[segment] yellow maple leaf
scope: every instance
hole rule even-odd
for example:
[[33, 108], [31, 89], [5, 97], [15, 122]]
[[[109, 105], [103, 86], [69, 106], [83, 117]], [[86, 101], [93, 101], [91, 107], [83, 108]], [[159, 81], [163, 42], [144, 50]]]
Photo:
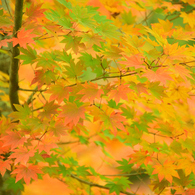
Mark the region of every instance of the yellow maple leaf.
[[152, 174], [158, 174], [159, 181], [161, 182], [164, 178], [171, 183], [172, 183], [173, 176], [176, 177], [180, 178], [179, 177], [179, 176], [176, 170], [176, 166], [174, 165], [172, 161], [170, 161], [166, 160], [163, 164], [158, 164], [153, 166], [154, 168], [154, 170]]
[[186, 175], [186, 176], [192, 173], [192, 171], [195, 175], [195, 164], [194, 160], [186, 159], [180, 159], [179, 162], [178, 167], [184, 170], [184, 171]]

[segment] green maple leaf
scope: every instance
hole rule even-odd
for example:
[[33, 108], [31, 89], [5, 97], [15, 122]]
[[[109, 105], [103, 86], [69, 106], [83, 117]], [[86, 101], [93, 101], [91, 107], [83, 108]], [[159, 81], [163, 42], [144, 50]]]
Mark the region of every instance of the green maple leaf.
[[157, 98], [159, 99], [163, 96], [164, 97], [167, 95], [164, 93], [164, 89], [163, 86], [159, 86], [160, 82], [152, 82], [148, 85], [150, 86], [148, 87], [150, 91], [152, 94], [153, 95]]
[[16, 120], [23, 120], [28, 119], [31, 114], [31, 110], [26, 103], [25, 105], [24, 103], [24, 106], [16, 104], [14, 105], [17, 110], [17, 111], [10, 114], [9, 116], [14, 118], [14, 122]]
[[157, 119], [156, 118], [153, 114], [154, 113], [150, 113], [146, 112], [140, 117], [141, 121], [147, 121], [145, 122], [149, 123], [153, 121]]
[[135, 21], [136, 17], [132, 15], [132, 12], [131, 11], [127, 12], [125, 10], [125, 12], [121, 14], [122, 20], [128, 25], [135, 24]]
[[16, 183], [16, 179], [11, 177], [9, 177], [4, 181], [6, 186], [8, 187], [6, 188], [12, 191], [16, 194], [20, 191], [24, 191], [24, 186], [22, 181], [21, 180], [17, 182]]
[[114, 38], [119, 40], [121, 35], [123, 35], [117, 30], [119, 29], [115, 26], [111, 24], [109, 23], [111, 22], [107, 22], [105, 23], [101, 23], [100, 26], [98, 26], [95, 30], [95, 32], [101, 35], [105, 38], [110, 38], [110, 39]]
[[126, 117], [127, 119], [132, 118], [135, 116], [135, 112], [134, 108], [129, 108], [131, 107], [126, 106], [126, 108], [121, 107], [122, 112], [123, 111], [122, 115]]
[[67, 35], [63, 37], [65, 38], [61, 41], [61, 43], [65, 43], [65, 49], [67, 50], [72, 49], [77, 55], [79, 48], [80, 47], [84, 48], [85, 46], [82, 42], [81, 44], [82, 37]]
[[71, 18], [85, 27], [87, 27], [91, 29], [94, 29], [95, 25], [96, 27], [95, 20], [93, 19], [94, 15], [98, 12], [93, 7], [93, 9], [88, 6], [89, 7], [81, 7], [77, 5], [77, 6], [73, 8], [73, 10], [70, 14], [70, 16]]
[[69, 9], [72, 9], [72, 4], [69, 2], [62, 0], [57, 0], [57, 1]]
[[76, 171], [76, 174], [79, 176], [83, 176], [84, 177], [91, 174], [88, 172], [89, 168], [84, 166], [79, 166]]
[[91, 54], [85, 53], [81, 53], [82, 55], [83, 56], [79, 57], [81, 61], [82, 60], [86, 66], [90, 66], [91, 68], [91, 66], [94, 67], [98, 65], [100, 65], [101, 62], [99, 57], [97, 55], [97, 58], [93, 58]]
[[132, 169], [133, 164], [130, 164], [128, 160], [124, 159], [121, 160], [123, 161], [118, 161], [116, 162], [120, 164], [121, 165], [116, 168], [120, 170], [121, 170], [123, 174], [124, 173], [130, 173]]
[[36, 50], [32, 49], [31, 47], [27, 45], [27, 49], [20, 47], [20, 51], [24, 54], [22, 54], [16, 57], [17, 58], [23, 60], [23, 65], [28, 64], [33, 64], [35, 61], [37, 57], [37, 53]]
[[83, 70], [83, 74], [79, 77], [82, 81], [87, 81], [92, 80], [96, 78], [96, 74], [94, 73], [90, 67], [89, 68], [88, 66], [86, 70]]
[[65, 65], [65, 70], [66, 68], [65, 74], [70, 78], [74, 78], [79, 76], [82, 75], [83, 67], [83, 66], [80, 61], [79, 61], [76, 65], [72, 59], [69, 64], [70, 65]]

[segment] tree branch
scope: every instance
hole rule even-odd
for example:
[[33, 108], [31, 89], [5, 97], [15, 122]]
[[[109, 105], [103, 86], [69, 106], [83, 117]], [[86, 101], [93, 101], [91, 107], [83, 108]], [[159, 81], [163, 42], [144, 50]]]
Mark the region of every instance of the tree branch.
[[[10, 103], [13, 111], [16, 111], [14, 104], [19, 104], [18, 89], [19, 89], [18, 82], [18, 75], [19, 63], [19, 59], [14, 58], [20, 54], [19, 47], [18, 49], [19, 45], [18, 43], [14, 48], [13, 46], [12, 57], [12, 61], [10, 69], [10, 78], [9, 93]], [[17, 37], [17, 32], [21, 27], [22, 23], [23, 7], [23, 0], [16, 0], [15, 6], [15, 10], [14, 23], [13, 37]]]
[[[80, 178], [73, 174], [70, 175], [70, 176], [80, 182], [90, 186], [91, 187], [96, 187], [104, 189], [110, 190], [110, 188], [105, 186], [94, 183], [87, 181], [84, 180]], [[125, 191], [120, 191], [120, 193], [128, 195], [136, 195]], [[62, 179], [58, 178], [58, 180], [64, 183], [65, 183]]]

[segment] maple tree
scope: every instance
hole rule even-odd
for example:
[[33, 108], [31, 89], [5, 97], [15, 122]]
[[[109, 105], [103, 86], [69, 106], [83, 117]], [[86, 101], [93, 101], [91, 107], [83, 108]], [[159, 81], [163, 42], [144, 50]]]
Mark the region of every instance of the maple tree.
[[[9, 78], [2, 72], [0, 73], [1, 101], [10, 102], [13, 112], [0, 118], [0, 174], [5, 177], [6, 173], [10, 173], [10, 177], [6, 178], [7, 191], [19, 192], [34, 180], [40, 179], [46, 174], [61, 181], [71, 190], [71, 194], [139, 194], [139, 190], [133, 190], [131, 176], [139, 178], [141, 174], [146, 174], [149, 178], [148, 189], [157, 194], [187, 194], [194, 193], [195, 179], [194, 161], [195, 157], [195, 122], [195, 88], [195, 54], [194, 42], [195, 34], [195, 0], [177, 0], [100, 0], [98, 4], [102, 9], [93, 6], [93, 1], [55, 0], [44, 3], [36, 1], [23, 3], [23, 0], [17, 0], [8, 7], [4, 5], [0, 10], [0, 34], [9, 36], [0, 42], [0, 46], [6, 47], [7, 42], [12, 44], [14, 48], [10, 51], [2, 49], [0, 51], [12, 56]], [[109, 167], [107, 172], [101, 172], [95, 165], [84, 161], [84, 151], [74, 149], [74, 144], [80, 147], [92, 148], [100, 148], [104, 158], [101, 166]], [[18, 69], [24, 66], [28, 66], [34, 76], [30, 81], [18, 79]], [[115, 145], [122, 148], [120, 158], [116, 158], [112, 149]], [[9, 97], [2, 89], [7, 87], [7, 80], [9, 80]], [[101, 159], [97, 152], [96, 159]]]

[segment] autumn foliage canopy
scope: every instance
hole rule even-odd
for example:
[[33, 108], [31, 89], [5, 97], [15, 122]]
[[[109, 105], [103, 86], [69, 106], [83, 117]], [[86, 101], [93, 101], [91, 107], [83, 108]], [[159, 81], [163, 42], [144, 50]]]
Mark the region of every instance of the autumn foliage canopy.
[[[19, 71], [25, 65], [34, 77], [20, 79], [23, 75], [19, 72], [19, 85], [18, 91], [20, 104], [14, 104], [15, 110], [7, 117], [1, 116], [0, 121], [0, 172], [2, 176], [8, 171], [11, 176], [6, 182], [12, 191], [16, 192], [35, 180], [40, 179], [46, 174], [63, 182], [69, 189], [71, 194], [139, 194], [139, 191], [133, 190], [130, 176], [135, 174], [139, 179], [139, 174], [143, 173], [149, 176], [148, 188], [156, 194], [187, 194], [195, 187], [195, 41], [195, 0], [107, 0], [93, 1], [56, 0], [47, 1], [43, 4], [39, 1], [25, 2], [23, 8], [22, 27], [16, 32], [17, 36], [12, 36], [14, 25], [14, 2], [10, 10], [0, 9], [0, 33], [9, 35], [9, 37], [0, 42], [0, 46], [6, 47], [7, 42], [12, 43], [14, 47], [19, 46], [20, 53], [15, 58], [20, 60]], [[3, 92], [0, 97], [4, 102], [9, 102], [7, 95]], [[1, 86], [6, 86], [2, 83], [7, 77], [1, 72]], [[84, 153], [90, 149], [95, 152], [88, 155]], [[103, 163], [96, 166], [95, 160]]]

